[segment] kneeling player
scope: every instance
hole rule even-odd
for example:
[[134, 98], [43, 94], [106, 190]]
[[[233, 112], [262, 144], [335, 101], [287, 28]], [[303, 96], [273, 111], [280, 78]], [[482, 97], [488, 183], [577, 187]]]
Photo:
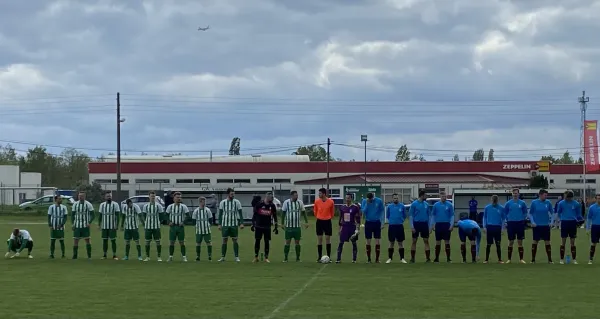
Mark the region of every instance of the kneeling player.
[[199, 197], [199, 207], [194, 210], [192, 214], [192, 218], [196, 223], [196, 261], [200, 261], [201, 245], [203, 241], [205, 242], [207, 247], [208, 261], [212, 261], [212, 251], [211, 228], [211, 222], [213, 218], [213, 215], [210, 209], [206, 207], [206, 197]]
[[19, 257], [21, 252], [25, 249], [29, 250], [28, 251], [28, 258], [34, 258], [31, 254], [33, 247], [33, 240], [31, 237], [29, 231], [25, 230], [14, 229], [10, 236], [9, 240], [7, 241], [8, 249], [7, 254], [6, 252], [5, 257], [10, 257], [9, 256], [12, 251], [15, 254], [9, 258]]
[[458, 222], [459, 232], [459, 236], [461, 243], [461, 251], [463, 263], [466, 263], [466, 239], [469, 239], [471, 246], [471, 252], [472, 262], [476, 263], [478, 258], [480, 241], [481, 241], [481, 230], [479, 226], [476, 222], [472, 220], [465, 219]]
[[345, 205], [340, 207], [340, 217], [339, 224], [340, 228], [339, 233], [339, 243], [337, 251], [337, 259], [336, 263], [341, 263], [341, 259], [344, 243], [351, 241], [352, 243], [352, 254], [353, 252], [352, 262], [356, 264], [357, 252], [357, 245], [356, 241], [358, 237], [358, 227], [360, 224], [360, 208], [352, 202], [352, 195], [347, 194], [345, 198]]
[[591, 242], [589, 260], [588, 264], [592, 264], [597, 244], [600, 242], [600, 193], [596, 197], [596, 203], [592, 205], [589, 209], [587, 217], [586, 225], [587, 231], [591, 236]]

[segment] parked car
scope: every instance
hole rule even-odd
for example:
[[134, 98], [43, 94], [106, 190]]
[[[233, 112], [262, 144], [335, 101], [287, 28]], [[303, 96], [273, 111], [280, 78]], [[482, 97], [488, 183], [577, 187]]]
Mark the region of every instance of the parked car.
[[[37, 210], [47, 210], [50, 205], [54, 204], [54, 195], [47, 195], [34, 200], [25, 202], [19, 205], [19, 209], [24, 211]], [[69, 196], [61, 195], [63, 200], [63, 204], [70, 206], [74, 203], [73, 197]]]
[[[135, 204], [136, 204], [142, 208], [142, 206], [150, 201], [149, 199], [149, 195], [139, 195], [128, 198]], [[155, 198], [158, 203], [166, 209], [165, 204], [163, 199], [157, 196]], [[127, 200], [128, 199], [121, 201], [121, 205], [125, 205]]]

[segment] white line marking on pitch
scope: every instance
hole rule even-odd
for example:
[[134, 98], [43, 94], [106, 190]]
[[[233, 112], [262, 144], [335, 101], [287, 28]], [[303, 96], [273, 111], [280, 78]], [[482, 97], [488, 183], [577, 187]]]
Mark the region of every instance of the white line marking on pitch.
[[319, 276], [328, 265], [327, 263], [320, 268], [318, 272], [317, 272], [299, 289], [294, 294], [284, 301], [273, 310], [268, 316], [264, 317], [264, 319], [270, 319], [274, 318], [274, 316], [286, 307], [289, 303], [295, 299], [307, 289]]

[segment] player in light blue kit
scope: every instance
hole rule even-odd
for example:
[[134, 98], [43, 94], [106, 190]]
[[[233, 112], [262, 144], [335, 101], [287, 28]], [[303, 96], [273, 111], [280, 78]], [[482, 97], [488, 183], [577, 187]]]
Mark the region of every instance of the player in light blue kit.
[[468, 237], [471, 245], [471, 251], [472, 263], [476, 263], [479, 257], [479, 248], [481, 240], [481, 230], [479, 226], [476, 221], [471, 220], [467, 219], [461, 219], [457, 225], [459, 229], [459, 236], [461, 243], [461, 251], [463, 263], [466, 263], [466, 241]]
[[586, 225], [586, 229], [588, 233], [591, 237], [591, 243], [589, 255], [589, 260], [588, 264], [592, 264], [593, 262], [597, 244], [600, 242], [600, 194], [597, 194], [595, 198], [597, 202], [590, 206], [587, 216]]

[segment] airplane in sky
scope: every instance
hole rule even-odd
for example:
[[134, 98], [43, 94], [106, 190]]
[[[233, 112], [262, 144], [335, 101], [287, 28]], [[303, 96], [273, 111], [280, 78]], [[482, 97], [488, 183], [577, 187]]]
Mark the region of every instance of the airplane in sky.
[[210, 27], [208, 24], [208, 26], [204, 28], [200, 27], [199, 26], [198, 31], [206, 31], [211, 28]]

